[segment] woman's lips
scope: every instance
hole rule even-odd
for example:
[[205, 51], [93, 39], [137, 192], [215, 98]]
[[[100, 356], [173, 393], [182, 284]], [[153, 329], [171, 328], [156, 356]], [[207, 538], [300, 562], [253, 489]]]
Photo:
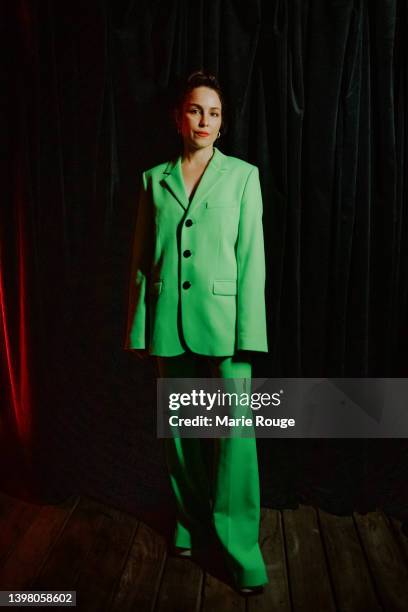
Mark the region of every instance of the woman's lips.
[[209, 133], [203, 132], [197, 132], [195, 133], [199, 136], [204, 136], [202, 137], [209, 136]]

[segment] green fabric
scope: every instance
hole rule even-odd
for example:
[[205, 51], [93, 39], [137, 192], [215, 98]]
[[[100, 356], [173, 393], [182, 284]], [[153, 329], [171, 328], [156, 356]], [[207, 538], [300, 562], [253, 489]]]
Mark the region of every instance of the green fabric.
[[[166, 457], [171, 483], [176, 500], [178, 516], [174, 539], [175, 546], [185, 547], [199, 547], [209, 542], [212, 535], [218, 540], [234, 582], [239, 587], [262, 585], [269, 581], [259, 544], [260, 495], [256, 438], [220, 438], [203, 440], [190, 438], [173, 437], [164, 439]], [[198, 368], [200, 361], [208, 358], [188, 353], [177, 357], [157, 359], [160, 376], [168, 378], [197, 378], [200, 374]], [[235, 357], [209, 359], [213, 377], [220, 378], [247, 379], [242, 381], [250, 393], [251, 364]], [[203, 452], [203, 442], [212, 444], [212, 468], [208, 469]], [[238, 379], [230, 384], [241, 384]]]
[[[143, 172], [132, 256], [128, 321], [125, 349], [148, 348], [150, 354], [160, 356], [176, 356], [184, 352], [183, 338], [189, 350], [199, 354], [218, 356], [231, 355], [239, 350], [268, 351], [265, 304], [265, 261], [262, 219], [263, 209], [258, 167], [238, 158], [226, 155], [214, 146], [214, 152], [190, 202], [187, 197], [182, 176], [181, 155], [175, 160], [160, 164]], [[192, 283], [188, 289], [182, 288], [185, 281]], [[192, 225], [186, 225], [186, 220], [192, 220]], [[188, 250], [191, 256], [183, 255]]]

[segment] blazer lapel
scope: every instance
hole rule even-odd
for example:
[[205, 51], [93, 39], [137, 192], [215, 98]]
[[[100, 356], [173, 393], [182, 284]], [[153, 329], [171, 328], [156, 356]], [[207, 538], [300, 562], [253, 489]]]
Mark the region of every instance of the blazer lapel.
[[185, 189], [181, 165], [182, 157], [181, 153], [175, 160], [169, 162], [164, 171], [163, 181], [165, 185], [170, 191], [177, 201], [185, 210], [189, 209], [189, 213], [201, 203], [215, 187], [223, 173], [227, 171], [227, 156], [222, 153], [218, 148], [214, 147], [214, 153], [205, 170], [193, 195], [191, 202], [189, 202]]
[[184, 183], [181, 172], [181, 154], [175, 160], [169, 161], [163, 173], [163, 180], [162, 178], [163, 187], [168, 189], [181, 206], [187, 210], [189, 202], [185, 192]]

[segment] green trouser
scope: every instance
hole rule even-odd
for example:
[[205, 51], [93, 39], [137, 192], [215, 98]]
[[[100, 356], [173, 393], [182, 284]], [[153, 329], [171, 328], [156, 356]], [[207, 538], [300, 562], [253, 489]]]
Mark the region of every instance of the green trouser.
[[[174, 437], [164, 439], [166, 459], [177, 508], [177, 522], [174, 537], [174, 545], [181, 547], [195, 548], [207, 544], [211, 533], [215, 534], [222, 547], [227, 565], [238, 587], [266, 584], [268, 579], [265, 565], [259, 545], [260, 495], [256, 436], [207, 439]], [[181, 355], [173, 357], [157, 357], [158, 376], [168, 378], [200, 378], [203, 365], [210, 368], [210, 376], [221, 378], [251, 379], [252, 370], [251, 362], [235, 357], [206, 357], [187, 351]], [[204, 454], [205, 446], [211, 444], [212, 470], [208, 469]]]

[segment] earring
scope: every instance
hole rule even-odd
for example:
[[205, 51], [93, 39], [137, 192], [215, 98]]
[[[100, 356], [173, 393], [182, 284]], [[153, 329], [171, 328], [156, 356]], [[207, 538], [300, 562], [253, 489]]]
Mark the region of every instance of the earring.
[[219, 130], [217, 137], [217, 139], [220, 138], [221, 134]]

